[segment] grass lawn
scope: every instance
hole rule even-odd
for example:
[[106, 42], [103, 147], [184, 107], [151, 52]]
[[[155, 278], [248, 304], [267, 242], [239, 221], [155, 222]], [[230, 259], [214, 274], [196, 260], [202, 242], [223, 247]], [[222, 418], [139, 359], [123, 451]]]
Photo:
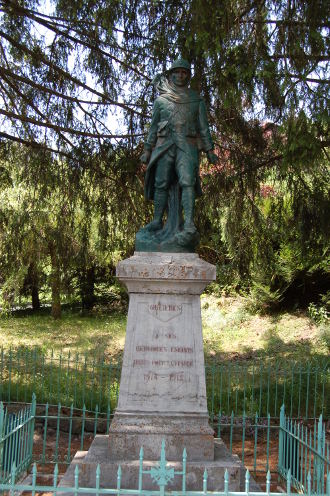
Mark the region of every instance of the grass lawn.
[[[245, 360], [272, 357], [284, 359], [289, 358], [296, 359], [321, 358], [329, 356], [330, 331], [328, 326], [315, 326], [304, 312], [280, 313], [263, 316], [252, 314], [247, 310], [247, 301], [240, 297], [220, 297], [204, 294], [201, 298], [205, 354], [207, 359], [214, 359], [219, 362], [230, 360]], [[123, 350], [125, 337], [126, 313], [93, 314], [83, 315], [78, 311], [64, 309], [62, 320], [55, 321], [49, 316], [49, 311], [44, 310], [37, 314], [33, 314], [26, 311], [17, 311], [12, 316], [0, 318], [0, 342], [3, 349], [38, 346], [42, 351], [54, 350], [56, 352], [64, 351], [72, 354], [90, 352], [104, 353], [110, 358], [119, 358]]]
[[217, 361], [230, 360], [246, 360], [273, 357], [277, 360], [284, 360], [289, 358], [295, 360], [305, 360], [311, 358], [327, 358], [330, 350], [330, 327], [325, 325], [316, 326], [307, 315], [306, 312], [299, 311], [295, 312], [282, 312], [269, 315], [260, 315], [249, 312], [246, 299], [239, 297], [217, 297], [203, 294], [201, 299], [203, 324], [204, 348], [207, 356], [214, 356]]
[[114, 358], [123, 351], [125, 337], [126, 315], [119, 313], [115, 313], [107, 315], [82, 315], [79, 311], [65, 310], [61, 319], [55, 321], [49, 314], [45, 312], [34, 314], [26, 312], [15, 312], [12, 317], [0, 319], [0, 332], [1, 344], [6, 350], [10, 347], [15, 348], [20, 346], [27, 347], [37, 347], [45, 352], [53, 349], [55, 353], [62, 351], [70, 354], [103, 351]]

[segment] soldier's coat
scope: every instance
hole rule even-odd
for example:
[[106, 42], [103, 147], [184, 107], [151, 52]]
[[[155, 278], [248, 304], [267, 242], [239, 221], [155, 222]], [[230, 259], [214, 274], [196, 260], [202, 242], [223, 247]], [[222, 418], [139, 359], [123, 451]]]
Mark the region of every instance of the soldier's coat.
[[[154, 195], [155, 171], [158, 159], [172, 146], [176, 146], [186, 153], [187, 161], [196, 161], [196, 148], [206, 152], [214, 148], [208, 124], [205, 104], [203, 100], [196, 91], [185, 88], [179, 90], [166, 83], [165, 89], [155, 101], [154, 105], [151, 125], [145, 145], [145, 150], [152, 150], [151, 157], [147, 168], [145, 180], [145, 195], [146, 199], [153, 199]], [[201, 196], [201, 188], [198, 170], [198, 163], [196, 163], [196, 173], [195, 192], [197, 196]]]

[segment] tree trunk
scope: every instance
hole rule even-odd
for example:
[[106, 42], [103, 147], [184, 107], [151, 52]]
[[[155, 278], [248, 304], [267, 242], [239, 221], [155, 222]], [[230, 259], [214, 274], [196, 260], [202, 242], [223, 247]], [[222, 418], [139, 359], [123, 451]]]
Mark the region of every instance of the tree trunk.
[[32, 307], [33, 311], [39, 310], [40, 309], [39, 288], [39, 279], [38, 272], [36, 264], [32, 262], [29, 267], [28, 274], [30, 282], [31, 295], [32, 301]]
[[34, 285], [33, 283], [31, 290], [32, 302], [32, 307], [33, 311], [35, 311], [39, 310], [41, 305], [40, 306], [39, 291], [38, 285]]
[[54, 243], [49, 243], [49, 248], [51, 260], [51, 274], [50, 278], [52, 299], [52, 305], [51, 314], [54, 319], [57, 319], [61, 317], [61, 304], [60, 293], [61, 289], [60, 268], [59, 260]]
[[80, 290], [82, 306], [85, 309], [92, 309], [95, 303], [94, 284], [95, 286], [95, 268], [96, 267], [92, 266], [87, 269], [83, 271], [80, 281]]

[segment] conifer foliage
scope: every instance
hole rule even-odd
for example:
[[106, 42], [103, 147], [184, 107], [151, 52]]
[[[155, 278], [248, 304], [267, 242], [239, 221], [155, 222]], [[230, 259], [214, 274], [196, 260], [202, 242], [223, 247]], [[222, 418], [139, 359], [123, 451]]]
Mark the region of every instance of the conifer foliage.
[[3, 294], [12, 294], [10, 288], [33, 289], [37, 307], [36, 282], [48, 284], [57, 293], [79, 280], [91, 291], [96, 277], [107, 280], [111, 253], [125, 255], [132, 252], [135, 232], [150, 214], [150, 207], [144, 204], [142, 196], [143, 175], [138, 159], [155, 97], [152, 80], [156, 73], [164, 71], [178, 54], [190, 60], [193, 68], [192, 85], [205, 97], [220, 165], [210, 167], [202, 160], [201, 173], [205, 195], [198, 203], [197, 220], [202, 236], [200, 254], [218, 264], [220, 287], [247, 287], [256, 301], [267, 307], [291, 299], [298, 287], [305, 299], [310, 287], [317, 288], [314, 295], [325, 291], [327, 267], [328, 152], [329, 28], [326, 0], [228, 0], [224, 1], [202, 0], [125, 0], [0, 0], [0, 196], [0, 260]]

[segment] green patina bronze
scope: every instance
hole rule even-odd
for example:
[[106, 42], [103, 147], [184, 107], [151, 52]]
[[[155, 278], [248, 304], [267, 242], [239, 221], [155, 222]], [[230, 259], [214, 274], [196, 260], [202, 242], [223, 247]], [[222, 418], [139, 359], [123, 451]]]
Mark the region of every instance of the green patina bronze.
[[[188, 87], [191, 73], [189, 62], [183, 59], [179, 59], [174, 62], [166, 75], [157, 75], [154, 80], [155, 87], [159, 93], [154, 105], [151, 125], [141, 158], [142, 163], [148, 164], [145, 180], [145, 199], [154, 201], [154, 220], [136, 234], [136, 251], [186, 252], [194, 252], [199, 241], [199, 234], [194, 223], [194, 211], [195, 197], [202, 195], [199, 174], [199, 159], [200, 151], [205, 151], [210, 162], [216, 163], [219, 158], [212, 152], [213, 145], [206, 113], [205, 103], [198, 93]], [[164, 213], [167, 212], [167, 222], [163, 224]]]

